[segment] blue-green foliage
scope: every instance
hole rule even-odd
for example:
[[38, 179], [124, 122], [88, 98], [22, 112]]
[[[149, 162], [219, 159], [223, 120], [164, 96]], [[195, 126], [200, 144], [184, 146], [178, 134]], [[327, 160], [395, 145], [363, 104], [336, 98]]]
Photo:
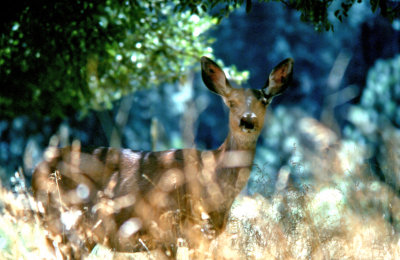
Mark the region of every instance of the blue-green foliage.
[[393, 58], [385, 60], [378, 60], [368, 73], [366, 87], [363, 92], [361, 98], [360, 103], [350, 108], [348, 116], [350, 123], [344, 129], [345, 136], [355, 141], [367, 151], [369, 155], [367, 159], [374, 173], [376, 174], [383, 180], [396, 189], [400, 189], [400, 128], [400, 55]]

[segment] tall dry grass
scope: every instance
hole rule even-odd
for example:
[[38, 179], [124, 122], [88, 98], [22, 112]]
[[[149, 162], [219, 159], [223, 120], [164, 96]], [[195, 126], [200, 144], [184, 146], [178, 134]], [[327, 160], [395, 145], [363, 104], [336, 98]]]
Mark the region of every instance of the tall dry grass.
[[[372, 173], [371, 166], [365, 159], [368, 155], [360, 145], [344, 140], [331, 139], [336, 141], [329, 144], [317, 145], [297, 151], [303, 154], [304, 161], [300, 162], [312, 173], [313, 179], [305, 186], [292, 183], [290, 168], [282, 168], [275, 184], [275, 192], [267, 198], [255, 193], [251, 196], [241, 195], [234, 202], [226, 231], [216, 239], [211, 241], [204, 235], [199, 235], [197, 239], [205, 241], [198, 243], [199, 248], [187, 248], [187, 241], [177, 241], [177, 259], [363, 259], [400, 259], [399, 225], [400, 221], [400, 199], [395, 189], [381, 180]], [[0, 220], [0, 259], [55, 259], [60, 256], [50, 250], [46, 241], [47, 232], [41, 226], [37, 214], [37, 207], [21, 173], [14, 177], [18, 184], [14, 192], [1, 187], [0, 192], [1, 215]], [[142, 253], [117, 253], [98, 245], [86, 259], [160, 259], [165, 256], [160, 252], [149, 251]], [[386, 160], [388, 169], [399, 169], [399, 147], [392, 146], [393, 142], [388, 142], [387, 151], [393, 158]], [[325, 128], [313, 121], [315, 132], [313, 136], [323, 137]]]

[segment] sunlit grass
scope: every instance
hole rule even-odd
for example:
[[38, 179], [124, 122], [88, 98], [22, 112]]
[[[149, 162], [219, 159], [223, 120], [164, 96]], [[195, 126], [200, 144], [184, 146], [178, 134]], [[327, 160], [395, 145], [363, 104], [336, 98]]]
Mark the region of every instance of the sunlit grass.
[[16, 194], [9, 191], [2, 187], [0, 189], [0, 205], [1, 209], [0, 220], [0, 259], [45, 259], [49, 258], [48, 251], [46, 247], [46, 231], [41, 226], [38, 220], [32, 213], [32, 208], [33, 204], [32, 197], [28, 194], [24, 193]]
[[[258, 194], [250, 196], [240, 195], [233, 205], [226, 231], [211, 243], [201, 235], [196, 239], [205, 241], [197, 244], [200, 248], [188, 248], [186, 241], [177, 242], [177, 259], [332, 259], [400, 259], [399, 225], [400, 221], [400, 198], [390, 186], [371, 175], [368, 164], [360, 161], [360, 150], [343, 141], [328, 156], [319, 152], [306, 151], [304, 158], [310, 162], [311, 171], [316, 175], [311, 185], [300, 187], [291, 184], [286, 170], [279, 171], [283, 176], [278, 176], [276, 191], [267, 198]], [[14, 192], [1, 188], [0, 195], [1, 214], [0, 219], [0, 259], [55, 259], [46, 245], [46, 231], [40, 226], [36, 211], [37, 207], [25, 185], [20, 175], [16, 175], [20, 184]], [[116, 253], [98, 244], [86, 259], [162, 259], [163, 255], [160, 251], [151, 251], [139, 253]]]

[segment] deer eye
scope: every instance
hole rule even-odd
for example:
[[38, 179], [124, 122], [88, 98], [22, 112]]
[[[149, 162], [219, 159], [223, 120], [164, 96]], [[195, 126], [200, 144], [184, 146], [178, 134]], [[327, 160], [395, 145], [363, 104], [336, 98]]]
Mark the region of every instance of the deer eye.
[[261, 103], [265, 106], [269, 104], [268, 99], [266, 98], [262, 98], [261, 101]]

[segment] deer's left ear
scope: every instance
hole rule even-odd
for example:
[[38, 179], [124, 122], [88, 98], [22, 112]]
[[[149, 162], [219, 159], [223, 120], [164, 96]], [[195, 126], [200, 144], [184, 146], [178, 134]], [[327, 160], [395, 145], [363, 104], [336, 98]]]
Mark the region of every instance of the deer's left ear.
[[270, 74], [267, 82], [262, 90], [264, 94], [267, 98], [274, 97], [274, 96], [282, 94], [287, 88], [291, 82], [294, 62], [293, 58], [289, 58], [284, 60], [275, 67]]

